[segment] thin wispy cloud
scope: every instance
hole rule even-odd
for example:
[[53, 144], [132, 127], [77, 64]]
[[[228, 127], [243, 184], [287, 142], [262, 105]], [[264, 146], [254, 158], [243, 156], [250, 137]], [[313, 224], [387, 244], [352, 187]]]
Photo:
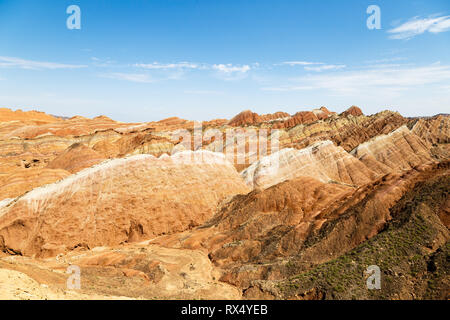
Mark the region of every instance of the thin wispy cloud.
[[342, 65], [328, 64], [321, 62], [299, 61], [288, 61], [278, 64], [274, 64], [277, 66], [283, 65], [287, 65], [293, 67], [300, 66], [304, 68], [304, 70], [308, 71], [321, 72], [326, 71], [337, 70], [342, 69], [346, 67], [346, 65]]
[[391, 64], [385, 63], [387, 64], [379, 64], [369, 65], [366, 67], [371, 68], [382, 68], [380, 69], [390, 68], [405, 67], [403, 66], [413, 65], [411, 64]]
[[27, 60], [15, 57], [10, 57], [0, 56], [0, 67], [7, 67], [36, 70], [47, 69], [53, 70], [56, 69], [75, 69], [84, 68], [88, 66], [86, 65], [65, 64], [61, 63], [49, 62]]
[[160, 63], [156, 62], [155, 62], [148, 64], [142, 63], [138, 63], [133, 66], [148, 69], [164, 70], [171, 69], [197, 69], [201, 67], [199, 64], [188, 62], [171, 63], [165, 64]]
[[435, 64], [427, 66], [421, 67], [393, 68], [384, 68], [364, 69], [356, 71], [341, 71], [341, 72], [317, 75], [310, 75], [299, 78], [297, 78], [294, 84], [290, 85], [266, 87], [261, 89], [265, 91], [277, 91], [281, 92], [292, 91], [319, 90], [325, 90], [342, 95], [351, 95], [365, 93], [375, 93], [381, 89], [385, 91], [396, 92], [407, 90], [434, 84], [447, 86], [450, 81], [450, 66]]
[[373, 60], [368, 60], [364, 62], [370, 64], [375, 64], [386, 63], [402, 61], [407, 60], [405, 57], [391, 57], [393, 58], [388, 58]]
[[[189, 70], [210, 71], [208, 72], [214, 71], [215, 76], [223, 80], [237, 80], [245, 78], [247, 74], [252, 68], [250, 65], [216, 64], [198, 63], [187, 62], [166, 63], [155, 62], [151, 63], [142, 63], [128, 64], [127, 66], [141, 69], [142, 72], [126, 72], [116, 73], [118, 72], [102, 74], [101, 76], [107, 78], [137, 82], [157, 82], [163, 80], [180, 80], [184, 79]], [[100, 63], [101, 59], [93, 57], [90, 59], [96, 63]], [[254, 62], [253, 66], [256, 68], [260, 65]]]
[[[318, 65], [321, 65], [325, 63], [317, 62], [299, 61], [285, 61], [287, 62], [282, 62], [281, 65], [298, 66]], [[279, 65], [281, 64], [276, 64]]]
[[388, 37], [391, 39], [410, 39], [425, 32], [434, 33], [434, 34], [443, 32], [450, 31], [450, 15], [438, 17], [436, 16], [431, 16], [424, 18], [414, 17], [402, 24], [388, 31], [391, 35]]
[[249, 65], [235, 66], [237, 65], [227, 64], [215, 64], [211, 67], [214, 69], [227, 74], [236, 73], [245, 73], [249, 71], [251, 69]]
[[321, 66], [311, 67], [304, 67], [305, 70], [310, 71], [320, 72], [325, 71], [338, 70], [342, 69], [346, 67], [346, 65], [319, 65]]
[[[135, 67], [150, 70], [157, 72], [165, 78], [172, 80], [177, 80], [182, 78], [186, 72], [190, 70], [211, 71], [215, 71], [215, 75], [222, 80], [236, 80], [246, 78], [247, 73], [253, 68], [246, 64], [244, 65], [222, 64], [216, 64], [200, 63], [186, 62], [166, 63], [154, 62], [152, 63], [137, 63], [133, 65]], [[253, 66], [256, 68], [260, 65], [254, 62]], [[169, 75], [166, 75], [168, 71]]]
[[117, 80], [121, 80], [140, 83], [151, 83], [155, 81], [154, 79], [150, 78], [150, 76], [146, 74], [132, 73], [107, 73], [105, 74], [101, 74], [100, 76], [104, 78], [114, 79]]

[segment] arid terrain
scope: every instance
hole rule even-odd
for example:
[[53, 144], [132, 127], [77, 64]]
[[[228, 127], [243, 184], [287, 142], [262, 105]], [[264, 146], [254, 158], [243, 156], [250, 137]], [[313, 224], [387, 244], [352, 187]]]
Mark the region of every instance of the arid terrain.
[[[0, 108], [0, 299], [450, 299], [450, 116], [445, 114], [428, 117], [408, 118], [389, 110], [366, 116], [360, 108], [353, 106], [341, 114], [322, 108], [291, 114], [280, 112], [264, 115], [245, 110], [233, 118], [197, 122], [174, 117], [155, 122], [125, 123], [101, 116], [90, 119], [79, 116], [65, 118], [34, 111], [26, 112]], [[377, 265], [381, 272], [381, 289], [368, 289], [366, 268]], [[68, 287], [68, 266], [80, 268], [80, 288]]]

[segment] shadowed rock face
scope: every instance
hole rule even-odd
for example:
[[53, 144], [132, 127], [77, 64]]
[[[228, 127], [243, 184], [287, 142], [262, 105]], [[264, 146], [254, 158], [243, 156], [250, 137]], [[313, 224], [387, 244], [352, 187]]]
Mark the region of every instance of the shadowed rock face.
[[[63, 119], [36, 112], [16, 112], [0, 109], [0, 278], [4, 279], [7, 287], [2, 297], [22, 298], [26, 293], [13, 289], [15, 281], [40, 298], [165, 298], [222, 299], [257, 298], [322, 299], [357, 298], [384, 298], [380, 295], [370, 296], [358, 282], [367, 265], [380, 263], [385, 277], [392, 277], [384, 289], [388, 298], [448, 298], [449, 287], [447, 262], [449, 233], [449, 116], [443, 115], [427, 118], [406, 119], [396, 112], [385, 111], [366, 117], [358, 107], [353, 106], [339, 115], [324, 108], [290, 114], [281, 112], [265, 115], [244, 111], [229, 121], [221, 119], [204, 122], [203, 128], [224, 132], [229, 129], [279, 131], [279, 150], [257, 159], [245, 154], [246, 164], [230, 163], [217, 146], [221, 140], [204, 137], [196, 152], [184, 151], [187, 147], [173, 134], [186, 129], [191, 133], [195, 122], [174, 117], [149, 123], [120, 123], [103, 116], [90, 119], [79, 117]], [[64, 293], [66, 277], [60, 273], [71, 263], [81, 267], [86, 287], [77, 295]], [[34, 280], [49, 285], [48, 290], [39, 289]], [[246, 140], [246, 148], [259, 140]]]

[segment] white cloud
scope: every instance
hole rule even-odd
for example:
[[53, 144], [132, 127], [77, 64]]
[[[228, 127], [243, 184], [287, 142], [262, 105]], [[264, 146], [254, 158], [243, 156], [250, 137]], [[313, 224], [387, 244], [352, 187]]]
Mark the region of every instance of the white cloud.
[[[149, 64], [135, 64], [131, 66], [147, 69], [152, 71], [151, 75], [145, 72], [131, 73], [109, 73], [101, 75], [108, 78], [139, 82], [154, 82], [164, 80], [181, 80], [188, 69], [209, 70], [215, 70], [217, 77], [223, 80], [238, 80], [246, 77], [248, 72], [252, 68], [248, 65], [216, 64], [197, 63], [183, 62], [164, 64], [157, 62]], [[94, 57], [92, 59], [95, 63], [101, 60]]]
[[235, 66], [231, 64], [215, 64], [211, 67], [214, 69], [227, 74], [234, 73], [245, 73], [249, 71], [251, 69], [249, 65], [237, 66]]
[[445, 32], [450, 30], [450, 16], [443, 16], [439, 17], [431, 16], [427, 18], [422, 18], [416, 17], [412, 18], [406, 22], [395, 28], [387, 31], [392, 34], [390, 37], [392, 39], [409, 39], [426, 32], [435, 33]]
[[35, 61], [22, 59], [21, 58], [0, 56], [0, 67], [16, 67], [24, 69], [31, 69], [35, 70], [44, 69], [71, 69], [84, 68], [88, 66], [84, 65], [80, 65], [66, 64], [50, 62]]
[[320, 65], [322, 66], [312, 67], [304, 67], [305, 70], [310, 71], [322, 72], [323, 71], [337, 70], [342, 69], [346, 67], [346, 65]]
[[109, 73], [107, 74], [102, 74], [101, 76], [105, 78], [113, 79], [122, 80], [141, 83], [150, 83], [154, 82], [154, 79], [150, 78], [147, 74], [127, 73]]
[[321, 71], [337, 70], [342, 69], [346, 67], [345, 65], [326, 64], [322, 62], [318, 62], [298, 61], [287, 61], [277, 65], [301, 66], [303, 66], [304, 70], [308, 71], [323, 72]]
[[275, 87], [267, 87], [261, 89], [267, 91], [292, 91], [315, 90], [326, 90], [340, 95], [371, 94], [378, 94], [379, 90], [383, 90], [383, 92], [398, 92], [434, 84], [447, 86], [450, 81], [450, 66], [433, 64], [428, 66], [422, 67], [393, 68], [389, 67], [385, 68], [374, 68], [355, 71], [343, 71], [329, 74], [313, 75], [306, 76], [296, 79], [295, 84]]
[[446, 16], [445, 19], [444, 19], [433, 25], [429, 28], [429, 32], [434, 33], [438, 33], [448, 31], [450, 30], [450, 16]]
[[286, 61], [288, 62], [284, 62], [280, 63], [283, 65], [296, 66], [300, 65], [301, 66], [314, 65], [318, 65], [325, 64], [320, 62], [316, 62], [298, 61]]
[[407, 58], [403, 57], [394, 57], [390, 58], [386, 58], [374, 60], [369, 60], [365, 61], [365, 63], [372, 64], [387, 63], [401, 61], [407, 60]]
[[241, 65], [241, 66], [230, 64], [214, 64], [213, 66], [212, 64], [212, 69], [217, 71], [216, 75], [219, 79], [227, 81], [234, 81], [243, 79], [247, 77], [248, 73], [251, 69], [252, 68], [248, 65]]
[[164, 70], [169, 69], [196, 69], [201, 67], [199, 64], [187, 62], [171, 63], [167, 64], [163, 64], [156, 62], [149, 64], [145, 64], [139, 63], [141, 64], [136, 64], [133, 66], [148, 69], [160, 69]]

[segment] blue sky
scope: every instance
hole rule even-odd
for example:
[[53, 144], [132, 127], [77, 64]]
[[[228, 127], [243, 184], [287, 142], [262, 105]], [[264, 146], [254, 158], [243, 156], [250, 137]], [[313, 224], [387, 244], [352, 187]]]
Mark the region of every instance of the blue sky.
[[[331, 110], [340, 112], [352, 105], [359, 105], [367, 115], [386, 109], [396, 110], [406, 116], [427, 115], [450, 112], [450, 3], [446, 0], [403, 1], [359, 0], [233, 1], [199, 1], [181, 0], [177, 1], [51, 0], [30, 1], [18, 0], [0, 0], [0, 107], [19, 108], [25, 110], [37, 109], [53, 114], [68, 116], [79, 115], [91, 117], [103, 114], [120, 121], [151, 121], [173, 116], [198, 120], [229, 118], [246, 108], [262, 114], [283, 110], [292, 113], [325, 105]], [[66, 7], [77, 4], [81, 10], [81, 30], [68, 30]], [[365, 22], [370, 15], [365, 12], [369, 5], [378, 5], [381, 11], [381, 30], [369, 30]]]

